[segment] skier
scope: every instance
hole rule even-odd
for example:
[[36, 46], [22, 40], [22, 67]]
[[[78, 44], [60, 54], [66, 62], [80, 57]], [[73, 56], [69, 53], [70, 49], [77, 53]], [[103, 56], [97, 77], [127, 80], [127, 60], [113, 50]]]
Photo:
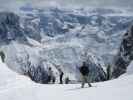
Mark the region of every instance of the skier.
[[66, 77], [65, 80], [65, 84], [69, 84], [70, 81], [69, 77]]
[[64, 74], [62, 70], [60, 68], [59, 70], [59, 74], [60, 80], [60, 84], [63, 84], [63, 76]]
[[52, 81], [53, 85], [54, 84], [56, 80], [56, 78], [53, 74]]
[[48, 82], [56, 83], [55, 82], [55, 77], [51, 68], [50, 66], [48, 69]]
[[110, 80], [111, 78], [111, 67], [110, 63], [107, 67], [107, 80]]
[[3, 63], [4, 61], [5, 63], [5, 55], [3, 51], [0, 51], [0, 55]]
[[89, 70], [88, 65], [87, 67], [85, 62], [83, 62], [83, 65], [79, 68], [81, 75], [82, 83], [81, 87], [84, 88], [85, 83], [88, 83], [89, 87], [91, 87], [91, 85], [88, 78]]

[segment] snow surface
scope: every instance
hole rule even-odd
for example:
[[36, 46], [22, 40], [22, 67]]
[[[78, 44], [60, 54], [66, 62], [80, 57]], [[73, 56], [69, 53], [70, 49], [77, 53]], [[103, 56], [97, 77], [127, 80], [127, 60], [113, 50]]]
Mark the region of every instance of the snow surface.
[[112, 80], [107, 82], [93, 83], [93, 87], [89, 88], [86, 88], [87, 86], [86, 87], [82, 89], [80, 88], [80, 84], [71, 84], [67, 85], [53, 84], [37, 84], [31, 81], [27, 78], [14, 72], [13, 72], [4, 64], [3, 64], [0, 59], [1, 72], [0, 75], [0, 100], [45, 100], [82, 100], [80, 99], [87, 100], [133, 100], [132, 91], [133, 93], [133, 75], [125, 76], [118, 79]]
[[133, 61], [131, 61], [131, 62], [127, 68], [126, 71], [126, 73], [121, 76], [129, 75], [132, 75], [133, 71]]

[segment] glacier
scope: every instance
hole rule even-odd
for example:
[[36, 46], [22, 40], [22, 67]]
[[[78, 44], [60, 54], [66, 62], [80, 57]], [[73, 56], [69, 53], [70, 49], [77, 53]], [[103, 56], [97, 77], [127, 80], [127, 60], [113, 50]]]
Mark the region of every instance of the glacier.
[[1, 48], [6, 54], [6, 62], [9, 67], [13, 70], [17, 72], [31, 77], [31, 79], [37, 82], [42, 83], [47, 83], [47, 73], [48, 67], [52, 67], [58, 80], [58, 70], [57, 66], [61, 67], [65, 73], [65, 77], [69, 76], [71, 80], [80, 81], [80, 77], [79, 73], [78, 68], [82, 63], [85, 59], [91, 70], [90, 76], [91, 76], [90, 80], [93, 82], [98, 81], [106, 81], [106, 66], [110, 63], [112, 63], [112, 61], [119, 51], [119, 47], [123, 38], [124, 34], [128, 28], [132, 23], [133, 17], [131, 12], [120, 9], [90, 8], [86, 9], [78, 8], [74, 9], [53, 7], [49, 9], [49, 7], [44, 9], [38, 8], [32, 8], [28, 9], [28, 7], [21, 7], [19, 15], [9, 12], [0, 12], [0, 34]]

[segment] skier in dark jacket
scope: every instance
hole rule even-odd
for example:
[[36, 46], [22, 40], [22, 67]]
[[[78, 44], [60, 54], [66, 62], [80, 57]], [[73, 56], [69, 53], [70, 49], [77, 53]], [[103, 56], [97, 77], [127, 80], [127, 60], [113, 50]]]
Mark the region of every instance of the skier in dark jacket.
[[87, 67], [85, 62], [82, 63], [84, 64], [80, 67], [79, 71], [80, 70], [82, 82], [82, 86], [80, 87], [84, 88], [85, 83], [88, 83], [89, 87], [91, 87], [91, 83], [90, 85], [88, 74], [89, 76], [89, 70], [88, 65]]
[[60, 82], [60, 84], [63, 84], [63, 76], [64, 74], [62, 70], [60, 68], [59, 70]]
[[5, 63], [5, 55], [3, 51], [0, 51], [0, 55], [3, 63], [4, 61]]

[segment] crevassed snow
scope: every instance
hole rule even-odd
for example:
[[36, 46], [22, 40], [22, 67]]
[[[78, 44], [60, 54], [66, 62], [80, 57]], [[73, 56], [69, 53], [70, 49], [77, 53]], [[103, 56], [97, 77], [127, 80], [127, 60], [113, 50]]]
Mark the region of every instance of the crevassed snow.
[[132, 91], [133, 93], [133, 75], [121, 77], [121, 78], [113, 80], [107, 82], [93, 83], [93, 87], [89, 88], [86, 87], [82, 89], [80, 88], [80, 84], [71, 84], [67, 85], [53, 84], [45, 85], [41, 84], [37, 84], [32, 82], [27, 78], [16, 73], [7, 68], [7, 66], [0, 61], [1, 70], [0, 77], [0, 100], [45, 100], [73, 100], [97, 100], [133, 100]]

